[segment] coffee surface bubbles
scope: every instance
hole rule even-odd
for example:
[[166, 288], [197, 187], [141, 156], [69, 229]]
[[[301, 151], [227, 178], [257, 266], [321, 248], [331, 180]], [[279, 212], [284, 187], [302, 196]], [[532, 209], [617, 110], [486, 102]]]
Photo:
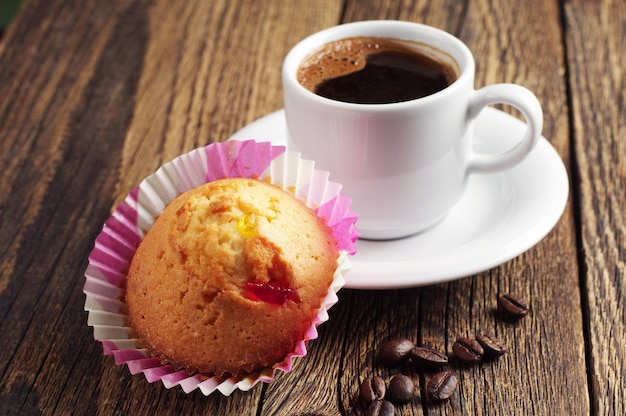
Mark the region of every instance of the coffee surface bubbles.
[[421, 43], [388, 38], [357, 37], [342, 39], [328, 43], [318, 50], [305, 58], [298, 68], [297, 78], [299, 83], [313, 93], [330, 99], [352, 103], [369, 104], [381, 104], [407, 101], [433, 94], [445, 88], [457, 79], [457, 71], [450, 63], [442, 61], [429, 52], [434, 49]]

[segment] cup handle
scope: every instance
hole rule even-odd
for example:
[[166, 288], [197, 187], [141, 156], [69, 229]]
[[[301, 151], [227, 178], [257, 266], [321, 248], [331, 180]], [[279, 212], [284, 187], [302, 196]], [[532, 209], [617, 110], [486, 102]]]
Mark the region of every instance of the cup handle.
[[512, 167], [524, 159], [540, 139], [543, 125], [543, 116], [541, 106], [535, 95], [527, 89], [521, 86], [513, 84], [494, 84], [482, 88], [474, 92], [469, 104], [468, 117], [471, 121], [477, 117], [481, 110], [487, 105], [499, 103], [511, 105], [520, 111], [526, 120], [526, 130], [522, 139], [510, 149], [501, 153], [492, 154], [470, 153], [468, 169], [470, 173], [485, 173], [501, 171]]

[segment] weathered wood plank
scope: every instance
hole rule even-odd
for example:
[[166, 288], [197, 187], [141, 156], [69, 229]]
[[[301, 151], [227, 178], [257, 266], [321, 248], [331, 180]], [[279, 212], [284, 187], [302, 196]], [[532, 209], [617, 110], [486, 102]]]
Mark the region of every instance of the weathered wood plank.
[[[303, 9], [290, 2], [260, 2], [252, 0], [209, 2], [194, 1], [177, 4], [158, 2], [149, 10], [149, 39], [144, 66], [138, 88], [136, 106], [123, 153], [120, 188], [127, 193], [136, 183], [163, 163], [186, 151], [211, 142], [223, 141], [238, 130], [256, 119], [282, 107], [281, 67], [285, 55], [294, 44], [306, 35], [336, 23], [342, 6], [337, 1], [315, 2]], [[123, 198], [124, 192], [117, 196]]]
[[572, 99], [573, 133], [579, 195], [583, 267], [583, 287], [586, 313], [588, 321], [588, 343], [593, 414], [626, 414], [626, 345], [621, 341], [626, 338], [626, 195], [626, 4], [622, 1], [599, 1], [595, 2], [573, 1], [565, 4], [566, 39]]
[[[485, 1], [321, 1], [317, 2], [237, 0], [170, 2], [158, 0], [75, 1], [57, 2], [29, 0], [0, 44], [0, 257], [0, 335], [0, 414], [353, 414], [352, 399], [362, 378], [378, 373], [388, 379], [400, 370], [414, 377], [420, 393], [411, 404], [398, 409], [400, 414], [588, 414], [590, 390], [595, 414], [624, 414], [624, 345], [606, 339], [624, 340], [625, 188], [624, 23], [626, 14], [623, 2], [567, 2], [562, 13], [558, 0], [525, 2]], [[570, 203], [556, 229], [526, 254], [490, 271], [451, 283], [406, 290], [369, 291], [343, 290], [328, 322], [291, 373], [279, 375], [274, 383], [228, 397], [166, 389], [160, 384], [150, 384], [104, 356], [86, 324], [82, 287], [86, 256], [111, 209], [144, 177], [178, 154], [213, 141], [221, 141], [255, 119], [282, 107], [281, 66], [286, 51], [306, 35], [341, 22], [378, 18], [418, 21], [448, 30], [467, 42], [477, 57], [477, 87], [496, 82], [519, 82], [537, 93], [546, 114], [544, 134], [569, 165], [571, 133], [574, 138], [576, 204]], [[450, 366], [459, 376], [459, 388], [449, 401], [438, 405], [425, 399], [424, 388], [432, 373], [420, 373], [409, 365], [399, 369], [381, 368], [375, 359], [379, 346], [389, 338], [401, 335], [449, 353], [456, 337], [492, 331], [510, 347], [508, 355], [476, 367]], [[531, 315], [514, 324], [494, 313], [497, 295], [511, 291], [531, 299]], [[583, 264], [579, 270], [575, 226], [580, 222]], [[591, 387], [587, 385], [586, 351], [589, 355]], [[583, 328], [588, 329], [586, 350]]]

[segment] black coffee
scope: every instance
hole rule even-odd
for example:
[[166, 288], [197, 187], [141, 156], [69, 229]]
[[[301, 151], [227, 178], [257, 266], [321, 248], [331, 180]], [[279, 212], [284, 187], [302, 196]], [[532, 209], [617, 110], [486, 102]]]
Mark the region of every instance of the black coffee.
[[[406, 101], [428, 96], [444, 89], [456, 80], [457, 72], [451, 64], [441, 60], [428, 51], [434, 51], [431, 47], [415, 42], [384, 38], [370, 38], [360, 37], [339, 40], [329, 43], [303, 61], [298, 70], [298, 80], [306, 88], [320, 96], [339, 101], [364, 104], [382, 104]], [[438, 55], [443, 56], [444, 52], [438, 51]]]

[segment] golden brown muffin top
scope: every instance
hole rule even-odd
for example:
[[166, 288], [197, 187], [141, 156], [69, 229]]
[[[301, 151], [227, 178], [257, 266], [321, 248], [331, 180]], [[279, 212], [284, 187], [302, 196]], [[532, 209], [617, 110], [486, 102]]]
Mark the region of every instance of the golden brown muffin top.
[[333, 278], [337, 266], [338, 250], [329, 228], [313, 211], [289, 193], [271, 184], [253, 179], [233, 178], [211, 182], [180, 195], [161, 214], [138, 248], [129, 270], [126, 297], [131, 324], [140, 340], [154, 353], [175, 366], [209, 375], [243, 374], [276, 364], [293, 350], [316, 314]]

